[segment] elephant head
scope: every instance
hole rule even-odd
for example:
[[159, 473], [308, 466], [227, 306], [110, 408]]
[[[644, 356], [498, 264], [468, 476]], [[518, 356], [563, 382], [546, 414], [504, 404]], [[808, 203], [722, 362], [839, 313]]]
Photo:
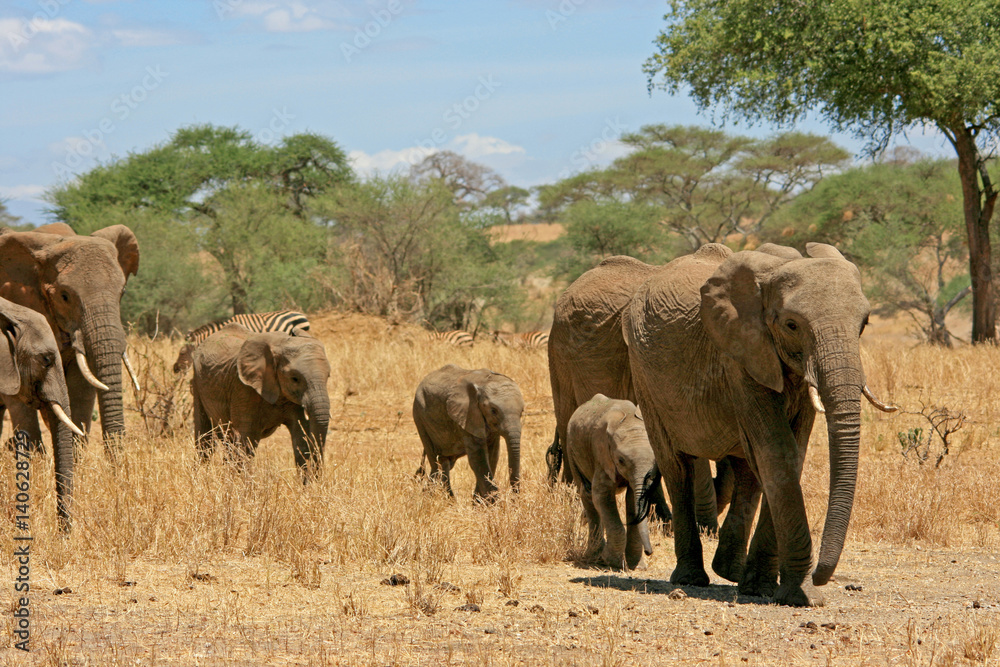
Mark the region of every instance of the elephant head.
[[[320, 341], [301, 333], [291, 337], [286, 333], [249, 333], [237, 356], [237, 369], [239, 381], [255, 390], [265, 402], [274, 405], [283, 400], [301, 406], [308, 423], [302, 425], [309, 435], [309, 445], [321, 458], [330, 422], [330, 405], [327, 384], [331, 371], [323, 345]], [[296, 462], [302, 468], [309, 459], [316, 460], [309, 452], [296, 450]]]
[[867, 393], [859, 349], [859, 337], [867, 322], [870, 307], [862, 292], [859, 270], [830, 245], [809, 243], [806, 259], [793, 249], [767, 245], [756, 251], [735, 253], [722, 263], [701, 289], [701, 319], [710, 338], [719, 349], [734, 358], [753, 382], [789, 397], [789, 413], [826, 409], [830, 452], [830, 494], [819, 559], [812, 578], [815, 585], [825, 584], [833, 573], [843, 547], [853, 503], [858, 462], [861, 396]]
[[[0, 401], [11, 410], [15, 428], [26, 428], [26, 424], [20, 423], [25, 417], [25, 408], [31, 411], [42, 410], [46, 416], [53, 439], [53, 452], [56, 481], [58, 514], [63, 528], [68, 527], [74, 467], [73, 434], [83, 435], [82, 431], [73, 424], [67, 413], [70, 407], [68, 391], [55, 339], [47, 321], [41, 314], [0, 298], [0, 329], [5, 339], [0, 342]], [[33, 417], [34, 428], [28, 430], [37, 430], [37, 419]], [[15, 402], [22, 408], [15, 413]]]
[[515, 492], [519, 489], [520, 463], [521, 419], [524, 408], [524, 399], [517, 384], [510, 377], [486, 370], [469, 372], [449, 393], [446, 400], [448, 415], [468, 433], [489, 443], [495, 443], [502, 435], [507, 445], [510, 486]]
[[[642, 419], [640, 411], [629, 402], [621, 401], [630, 410], [623, 410], [616, 406], [605, 413], [605, 422], [601, 431], [601, 442], [596, 449], [602, 466], [614, 478], [625, 480], [628, 489], [627, 500], [631, 505], [628, 509], [632, 525], [638, 525], [643, 550], [647, 556], [653, 553], [645, 520], [652, 506], [651, 501], [662, 479]], [[628, 563], [632, 568], [636, 563]]]
[[0, 295], [45, 315], [56, 335], [70, 388], [72, 415], [76, 423], [89, 426], [94, 390], [73, 383], [77, 375], [98, 390], [100, 416], [105, 439], [124, 432], [121, 385], [122, 356], [125, 350], [125, 333], [122, 325], [119, 304], [128, 277], [137, 273], [139, 261], [138, 244], [133, 232], [121, 224], [99, 230], [88, 236], [65, 235], [64, 224], [40, 232], [0, 232]]

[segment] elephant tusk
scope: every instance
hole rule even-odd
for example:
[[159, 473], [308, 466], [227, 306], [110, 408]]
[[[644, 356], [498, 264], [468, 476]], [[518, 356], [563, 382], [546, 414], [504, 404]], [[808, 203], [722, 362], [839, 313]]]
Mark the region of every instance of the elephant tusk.
[[85, 433], [75, 424], [72, 421], [66, 414], [57, 402], [50, 403], [50, 407], [57, 418], [63, 423], [75, 434], [81, 437], [85, 437]]
[[874, 407], [884, 412], [892, 413], [899, 410], [899, 406], [884, 403], [876, 397], [866, 385], [864, 385], [862, 390], [863, 394]]
[[94, 376], [87, 363], [85, 355], [82, 352], [76, 351], [76, 359], [81, 372], [86, 381], [98, 389], [104, 391], [108, 391], [109, 387], [103, 383]]
[[809, 396], [814, 408], [818, 413], [825, 414], [826, 411], [818, 391], [815, 386], [809, 385], [808, 390]]
[[124, 365], [132, 381], [134, 387], [137, 394], [140, 392], [140, 386], [135, 372], [133, 368], [127, 355], [127, 351], [124, 351], [122, 354]]

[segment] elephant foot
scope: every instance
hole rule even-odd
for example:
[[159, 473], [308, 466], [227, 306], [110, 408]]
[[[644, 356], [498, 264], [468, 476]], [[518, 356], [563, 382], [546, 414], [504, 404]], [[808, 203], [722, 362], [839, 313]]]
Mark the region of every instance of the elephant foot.
[[759, 570], [754, 569], [750, 567], [745, 567], [738, 585], [738, 594], [742, 595], [762, 597], [771, 597], [775, 592], [778, 587], [777, 576], [769, 572], [763, 573]]
[[610, 569], [621, 571], [629, 569], [625, 559], [624, 554], [620, 552], [616, 553], [605, 548], [600, 559], [601, 564]]
[[716, 551], [712, 564], [713, 571], [721, 577], [729, 581], [736, 583], [740, 582], [744, 571], [745, 557], [739, 557], [743, 554], [730, 554], [720, 549]]
[[813, 584], [809, 582], [797, 583], [787, 583], [782, 582], [778, 587], [774, 595], [774, 602], [781, 605], [800, 607], [817, 607], [824, 606], [824, 597]]
[[708, 586], [710, 580], [707, 573], [702, 566], [683, 565], [679, 564], [672, 573], [670, 577], [670, 583], [679, 585], [704, 586]]

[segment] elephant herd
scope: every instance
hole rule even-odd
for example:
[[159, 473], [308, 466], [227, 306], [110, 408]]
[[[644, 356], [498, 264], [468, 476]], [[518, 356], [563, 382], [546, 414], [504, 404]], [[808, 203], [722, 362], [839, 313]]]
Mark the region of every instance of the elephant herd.
[[[730, 503], [712, 565], [717, 575], [738, 583], [740, 594], [770, 597], [779, 604], [802, 606], [824, 603], [816, 587], [828, 583], [838, 563], [851, 514], [858, 466], [862, 396], [882, 411], [896, 410], [878, 400], [867, 387], [858, 344], [870, 312], [857, 268], [830, 245], [809, 243], [804, 256], [793, 248], [769, 244], [742, 253], [714, 243], [659, 267], [627, 257], [611, 257], [581, 276], [557, 300], [548, 349], [557, 434], [546, 456], [552, 481], [565, 462], [563, 479], [578, 487], [590, 528], [587, 553], [607, 565], [634, 568], [650, 549], [644, 518], [664, 482], [671, 503], [676, 564], [669, 581], [684, 585], [708, 585], [698, 525], [711, 526], [717, 512]], [[512, 487], [516, 490], [519, 474], [520, 423], [497, 410], [479, 389], [496, 374], [448, 366], [428, 376], [417, 391], [413, 415], [433, 473], [445, 479], [456, 457], [468, 452], [477, 481], [476, 496], [494, 492], [498, 434], [507, 435]], [[815, 563], [801, 484], [803, 462], [816, 414], [825, 412], [829, 443], [830, 493], [821, 546]], [[519, 392], [508, 389], [508, 409], [519, 417], [524, 405]], [[626, 490], [627, 529], [618, 517], [615, 494]], [[473, 429], [470, 406], [477, 400], [481, 407]], [[752, 536], [751, 529], [759, 504], [760, 516]], [[709, 461], [718, 462], [714, 480]]]
[[[712, 567], [721, 577], [738, 583], [740, 592], [791, 605], [823, 604], [816, 587], [828, 582], [838, 563], [852, 509], [858, 462], [862, 397], [889, 411], [867, 388], [858, 345], [870, 311], [857, 268], [830, 245], [810, 243], [804, 257], [796, 249], [770, 244], [739, 253], [714, 243], [659, 267], [627, 257], [611, 257], [581, 276], [558, 298], [547, 348], [557, 429], [546, 457], [552, 482], [559, 473], [579, 490], [589, 527], [587, 556], [613, 567], [635, 568], [651, 549], [645, 518], [652, 505], [664, 519], [672, 516], [662, 495], [661, 476], [671, 503], [676, 565], [669, 579], [675, 584], [708, 585], [698, 526], [717, 529], [716, 514], [729, 504]], [[69, 528], [73, 473], [73, 437], [89, 431], [96, 399], [106, 448], [113, 456], [123, 430], [122, 365], [127, 359], [119, 303], [129, 277], [138, 271], [139, 249], [133, 232], [118, 224], [83, 237], [59, 222], [31, 232], [0, 231], [0, 326], [7, 343], [0, 346], [0, 411], [9, 410], [14, 426], [40, 442], [39, 411], [52, 434], [60, 526]], [[211, 456], [214, 435], [222, 433], [230, 456], [251, 456], [258, 442], [283, 424], [290, 430], [296, 461], [305, 476], [320, 462], [331, 414], [326, 384], [331, 370], [321, 343], [302, 331], [257, 333], [233, 324], [207, 338], [193, 352], [194, 433], [203, 459]], [[512, 378], [484, 369], [466, 370], [450, 364], [426, 376], [416, 390], [412, 415], [432, 474], [451, 493], [449, 475], [456, 460], [466, 455], [476, 478], [475, 497], [487, 501], [495, 496], [500, 437], [505, 438], [511, 489], [519, 487], [523, 396]], [[825, 412], [829, 439], [830, 495], [816, 566], [800, 480], [808, 441], [817, 412]], [[626, 493], [626, 523], [619, 518], [615, 496]], [[750, 536], [758, 504], [761, 516]], [[714, 480], [709, 461], [717, 461]]]

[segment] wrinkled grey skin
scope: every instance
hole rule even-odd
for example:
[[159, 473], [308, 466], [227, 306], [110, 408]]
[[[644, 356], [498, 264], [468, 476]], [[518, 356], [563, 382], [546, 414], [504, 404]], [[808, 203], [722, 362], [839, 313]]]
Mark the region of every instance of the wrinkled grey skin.
[[57, 345], [48, 322], [42, 314], [0, 298], [0, 329], [5, 337], [0, 342], [0, 428], [5, 408], [10, 412], [14, 429], [27, 431], [30, 443], [37, 449], [41, 446], [41, 430], [37, 415], [40, 410], [53, 440], [52, 447], [56, 479], [57, 509], [61, 529], [69, 530], [74, 468], [74, 451], [73, 434], [67, 426], [55, 417], [51, 405], [57, 403], [68, 416], [70, 407], [70, 400]]
[[[72, 420], [85, 431], [89, 431], [96, 397], [106, 446], [118, 441], [125, 429], [122, 399], [122, 357], [126, 344], [119, 304], [128, 277], [136, 273], [139, 265], [139, 248], [134, 234], [124, 225], [109, 226], [88, 236], [77, 236], [65, 223], [55, 223], [31, 232], [0, 232], [0, 296], [46, 315], [59, 346], [69, 394]], [[91, 371], [108, 389], [100, 391], [84, 379], [76, 358], [76, 351], [82, 352]]]
[[[635, 401], [628, 351], [621, 324], [622, 314], [635, 292], [659, 268], [626, 256], [615, 256], [605, 260], [573, 282], [557, 300], [548, 345], [548, 357], [556, 424], [555, 438], [546, 455], [550, 484], [556, 480], [561, 465], [569, 420], [576, 409], [598, 393], [613, 398]], [[697, 517], [699, 526], [715, 534], [718, 530], [717, 517], [728, 505], [732, 476], [723, 463], [714, 486], [708, 459], [697, 461]], [[666, 528], [671, 520], [671, 513], [660, 487], [652, 496], [654, 509]], [[563, 469], [563, 482], [572, 483], [569, 468]]]
[[501, 436], [506, 440], [510, 484], [513, 491], [518, 491], [520, 475], [520, 454], [521, 420], [524, 408], [524, 401], [518, 385], [509, 377], [486, 369], [468, 370], [449, 364], [427, 375], [417, 387], [413, 407], [413, 418], [424, 449], [425, 457], [429, 460], [431, 478], [441, 481], [450, 495], [454, 496], [450, 483], [450, 472], [456, 460], [467, 455], [476, 479], [474, 499], [492, 501], [497, 495], [496, 477], [499, 457], [499, 440]]
[[[650, 496], [660, 485], [660, 476], [641, 416], [631, 401], [610, 399], [602, 394], [597, 394], [575, 411], [569, 422], [565, 453], [565, 462], [579, 491], [589, 526], [587, 559], [594, 559], [600, 551], [600, 563], [616, 569], [635, 569], [640, 567], [643, 553], [650, 556], [653, 552], [649, 538], [647, 520]], [[620, 518], [616, 498], [622, 490], [626, 493], [626, 529]]]
[[233, 444], [242, 457], [252, 457], [260, 440], [271, 435], [282, 424], [290, 431], [296, 464], [306, 480], [317, 470], [321, 462], [330, 419], [330, 404], [327, 385], [330, 374], [330, 366], [322, 343], [309, 336], [280, 333], [254, 333], [235, 323], [205, 339], [193, 352], [194, 374], [191, 385], [194, 402], [195, 436], [203, 461], [212, 455], [215, 436], [224, 435], [231, 457]]
[[[731, 454], [737, 478], [732, 507], [722, 530], [713, 568], [722, 576], [738, 580], [741, 594], [772, 595], [776, 603], [799, 606], [823, 604], [816, 587], [828, 582], [841, 553], [852, 508], [857, 468], [863, 374], [858, 341], [871, 308], [862, 293], [858, 269], [830, 245], [807, 244], [808, 259], [793, 249], [768, 244], [755, 251], [735, 253], [721, 245], [710, 244], [661, 268], [635, 293], [622, 324], [628, 338], [633, 380], [652, 446], [673, 503], [677, 565], [670, 578], [677, 584], [708, 585], [693, 509], [693, 461], [696, 456], [717, 460]], [[831, 490], [821, 551], [810, 582], [812, 546], [800, 482], [802, 465], [816, 413], [806, 390], [816, 386], [826, 408], [830, 446]], [[765, 501], [748, 556], [744, 556], [753, 513], [762, 488]]]

